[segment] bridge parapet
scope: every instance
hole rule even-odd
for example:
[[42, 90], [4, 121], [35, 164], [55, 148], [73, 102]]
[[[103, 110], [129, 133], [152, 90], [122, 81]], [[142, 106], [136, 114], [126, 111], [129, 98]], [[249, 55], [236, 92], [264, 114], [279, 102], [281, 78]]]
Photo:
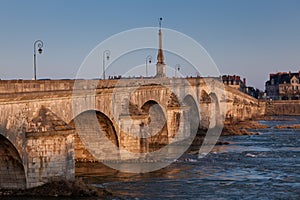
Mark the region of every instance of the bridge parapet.
[[74, 82], [74, 80], [0, 80], [0, 94], [6, 94], [27, 93], [38, 92], [59, 91], [66, 91], [70, 90], [70, 92], [73, 88]]

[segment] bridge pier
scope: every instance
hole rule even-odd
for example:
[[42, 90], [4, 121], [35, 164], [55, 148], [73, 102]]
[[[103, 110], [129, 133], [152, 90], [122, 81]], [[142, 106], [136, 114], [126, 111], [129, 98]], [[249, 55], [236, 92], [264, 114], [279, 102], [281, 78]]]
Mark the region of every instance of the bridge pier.
[[26, 175], [27, 179], [27, 183], [26, 187], [29, 188], [39, 186], [50, 181], [63, 179], [68, 180], [75, 180], [75, 170], [74, 147], [74, 134], [73, 130], [68, 130], [66, 131], [59, 131], [36, 133], [26, 133], [26, 148], [27, 156], [25, 161]]
[[[147, 128], [146, 125], [148, 120], [148, 116], [149, 115], [145, 114], [143, 115], [123, 115], [119, 116], [120, 124], [120, 131], [119, 135], [120, 141], [120, 147], [126, 150], [134, 153], [138, 153], [142, 152], [146, 150], [146, 148], [141, 144], [143, 139], [142, 136], [145, 137], [147, 136], [142, 134], [147, 134], [145, 129]], [[129, 158], [120, 158], [123, 159], [131, 159]]]
[[[191, 133], [188, 113], [190, 108], [187, 106], [183, 106], [179, 107], [168, 107], [166, 111], [166, 122], [156, 121], [151, 120], [151, 115], [147, 114], [131, 115], [122, 115], [119, 117], [120, 123], [120, 131], [119, 135], [120, 143], [120, 147], [128, 151], [135, 153], [145, 153], [155, 151], [159, 146], [163, 146], [173, 142], [177, 142], [185, 139], [189, 137]], [[128, 157], [123, 157], [120, 159], [131, 159]]]
[[190, 136], [191, 132], [190, 128], [190, 124], [189, 121], [190, 121], [188, 113], [190, 108], [191, 107], [185, 106], [181, 106], [177, 107], [168, 107], [167, 112], [167, 117], [168, 137], [168, 143], [175, 142], [174, 139], [176, 136], [177, 140], [177, 141], [185, 139]]

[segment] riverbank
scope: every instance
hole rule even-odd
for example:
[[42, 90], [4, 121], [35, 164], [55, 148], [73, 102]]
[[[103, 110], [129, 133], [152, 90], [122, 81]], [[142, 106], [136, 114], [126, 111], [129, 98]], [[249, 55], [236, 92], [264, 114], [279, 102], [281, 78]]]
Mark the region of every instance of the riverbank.
[[277, 129], [300, 129], [300, 124], [294, 124], [290, 125], [278, 125], [273, 128]]
[[221, 136], [247, 135], [259, 134], [254, 130], [258, 130], [270, 128], [269, 126], [259, 123], [259, 121], [285, 121], [290, 122], [295, 121], [295, 124], [283, 125], [277, 125], [273, 127], [276, 129], [300, 129], [300, 124], [298, 123], [297, 122], [295, 118], [288, 116], [290, 117], [284, 116], [263, 116], [254, 120], [244, 121], [233, 124], [228, 123], [230, 122], [225, 122], [224, 125]]
[[[230, 122], [225, 122], [221, 133], [221, 136], [230, 136], [249, 135], [260, 135], [260, 133], [258, 130], [266, 129], [270, 127], [269, 126], [259, 123], [258, 120], [248, 120], [250, 121], [245, 121], [233, 124], [228, 123]], [[198, 129], [198, 131], [190, 147], [187, 152], [193, 151], [197, 151], [199, 149], [203, 142], [205, 136], [207, 132], [207, 129]], [[217, 140], [216, 145], [228, 145], [229, 143], [230, 142], [218, 141]], [[271, 118], [268, 117], [268, 120], [271, 120]], [[258, 119], [262, 121], [263, 118]], [[274, 118], [273, 118], [274, 121], [276, 119]]]
[[62, 180], [58, 181], [53, 181], [40, 186], [28, 189], [0, 189], [0, 197], [3, 196], [21, 196], [26, 197], [24, 196], [31, 197], [95, 197], [103, 199], [110, 199], [113, 197], [112, 193], [105, 189], [93, 187], [92, 185], [84, 183], [83, 181], [79, 180], [73, 181], [69, 181]]
[[241, 135], [250, 135], [257, 134], [257, 132], [255, 133], [254, 134], [253, 130], [264, 129], [269, 128], [269, 126], [261, 124], [257, 121], [242, 121], [244, 122], [240, 122], [237, 124], [226, 124], [225, 122], [221, 135], [224, 136]]

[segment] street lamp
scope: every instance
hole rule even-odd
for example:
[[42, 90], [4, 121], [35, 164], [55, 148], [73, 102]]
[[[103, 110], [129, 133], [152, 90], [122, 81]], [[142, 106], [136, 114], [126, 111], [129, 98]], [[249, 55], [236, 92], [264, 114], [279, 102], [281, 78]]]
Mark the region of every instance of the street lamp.
[[177, 69], [179, 73], [180, 68], [180, 64], [176, 64], [175, 67], [175, 79], [177, 76]]
[[146, 77], [148, 77], [148, 61], [150, 65], [152, 61], [152, 56], [150, 55], [149, 54], [146, 58]]
[[40, 40], [36, 40], [34, 43], [34, 80], [36, 80], [36, 50], [38, 47], [38, 53], [41, 54], [42, 52], [43, 42]]
[[109, 60], [110, 56], [110, 51], [109, 50], [105, 50], [103, 53], [103, 80], [105, 80], [105, 61], [108, 60]]

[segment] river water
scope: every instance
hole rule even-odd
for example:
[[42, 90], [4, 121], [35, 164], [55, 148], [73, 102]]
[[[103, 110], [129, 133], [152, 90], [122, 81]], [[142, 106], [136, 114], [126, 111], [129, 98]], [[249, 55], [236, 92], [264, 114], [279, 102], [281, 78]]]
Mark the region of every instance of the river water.
[[143, 174], [125, 174], [108, 168], [100, 167], [96, 164], [86, 170], [80, 169], [80, 176], [86, 181], [93, 184], [97, 187], [103, 187], [111, 191], [118, 196], [114, 199], [227, 199], [300, 199], [300, 130], [280, 129], [274, 129], [274, 125], [300, 124], [300, 117], [288, 117], [289, 120], [278, 119], [277, 121], [259, 121], [271, 127], [267, 129], [256, 130], [261, 135], [241, 136], [229, 136], [220, 138], [221, 141], [229, 142], [229, 145], [215, 146], [213, 150], [205, 158], [198, 159], [198, 155], [192, 154], [187, 154], [172, 164], [165, 168], [154, 172]]

